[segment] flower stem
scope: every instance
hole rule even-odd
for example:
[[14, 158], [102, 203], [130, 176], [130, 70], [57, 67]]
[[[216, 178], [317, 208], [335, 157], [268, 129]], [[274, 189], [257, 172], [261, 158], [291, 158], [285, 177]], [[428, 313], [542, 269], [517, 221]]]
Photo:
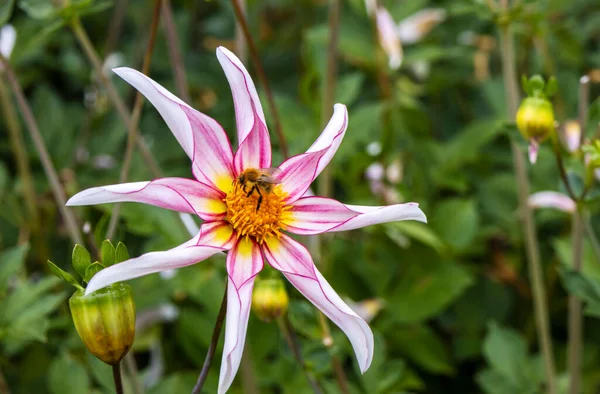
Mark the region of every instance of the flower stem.
[[323, 392], [316, 379], [309, 370], [303, 358], [298, 339], [287, 314], [286, 314], [279, 319], [278, 320], [278, 325], [284, 337], [296, 360], [301, 367], [312, 389], [315, 394], [322, 394]]
[[[581, 300], [571, 293], [568, 298], [568, 358], [569, 386], [569, 394], [579, 394], [581, 382], [581, 373], [580, 366], [583, 324]], [[572, 236], [573, 270], [577, 272], [581, 271], [582, 261], [583, 235], [583, 228], [581, 211], [578, 209], [573, 213]]]
[[170, 0], [164, 0], [162, 13], [163, 15], [164, 27], [166, 35], [166, 39], [168, 43], [169, 55], [173, 67], [175, 82], [175, 86], [179, 96], [187, 103], [191, 105], [191, 99], [188, 88], [185, 68], [183, 59], [180, 48], [179, 38], [178, 38], [172, 10]]
[[22, 133], [17, 114], [11, 102], [10, 95], [2, 78], [0, 75], [0, 105], [8, 132], [11, 145], [15, 158], [17, 170], [21, 179], [23, 186], [23, 193], [28, 212], [28, 220], [26, 224], [29, 228], [35, 231], [39, 228], [39, 216], [36, 201], [36, 197], [29, 164], [27, 151], [23, 139]]
[[193, 389], [192, 394], [199, 394], [206, 380], [216, 349], [225, 317], [227, 308], [227, 284], [226, 284], [222, 301], [213, 331], [210, 344], [207, 353], [205, 360], [197, 381]]
[[585, 211], [584, 211], [582, 215], [582, 222], [583, 220], [585, 230], [592, 246], [592, 248], [596, 257], [597, 262], [600, 263], [600, 243], [597, 238], [594, 231], [590, 218], [590, 213]]
[[[547, 301], [536, 230], [534, 224], [533, 212], [527, 203], [529, 192], [529, 182], [523, 157], [515, 141], [511, 141], [511, 149], [517, 182], [519, 210], [523, 226], [527, 255], [529, 276], [533, 292], [533, 304], [537, 331], [540, 342], [540, 346], [545, 368], [547, 388], [549, 394], [557, 394], [555, 379], [555, 367], [549, 323]], [[519, 99], [518, 89], [515, 66], [513, 39], [511, 27], [507, 24], [500, 26], [502, 67], [506, 101], [510, 121], [515, 120]], [[501, 5], [504, 11], [508, 11], [508, 0], [502, 0]]]
[[120, 362], [116, 363], [118, 364], [112, 366], [113, 377], [115, 388], [115, 390], [116, 394], [122, 394], [124, 393], [123, 388], [121, 372], [120, 366]]
[[[128, 129], [127, 145], [122, 166], [119, 177], [119, 183], [125, 183], [128, 177], [134, 150], [136, 144], [138, 128], [144, 97], [138, 90], [135, 99], [134, 106]], [[142, 73], [148, 75], [152, 59], [152, 55], [155, 44], [156, 35], [160, 19], [161, 7], [163, 0], [155, 0], [153, 14], [148, 41], [143, 61]], [[106, 235], [106, 239], [111, 239], [115, 233], [120, 213], [121, 204], [117, 203], [114, 207], [112, 213], [109, 223]]]
[[253, 39], [250, 33], [246, 19], [238, 1], [236, 0], [231, 0], [239, 27], [241, 28], [247, 43], [253, 64], [258, 77], [265, 91], [270, 109], [273, 117], [281, 151], [285, 160], [289, 157], [288, 149], [281, 123], [278, 111], [276, 107], [273, 95], [269, 85]]
[[72, 242], [76, 244], [83, 244], [82, 238], [74, 213], [66, 208], [66, 194], [51, 159], [40, 131], [36, 120], [19, 83], [9, 62], [0, 54], [0, 64], [2, 64], [12, 90], [16, 97], [17, 102], [30, 134], [51, 187], [60, 212], [63, 218]]

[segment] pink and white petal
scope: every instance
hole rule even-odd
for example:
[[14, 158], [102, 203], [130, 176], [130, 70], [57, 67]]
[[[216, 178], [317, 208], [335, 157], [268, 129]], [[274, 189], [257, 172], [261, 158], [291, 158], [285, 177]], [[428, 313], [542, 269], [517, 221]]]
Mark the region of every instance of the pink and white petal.
[[117, 282], [123, 281], [159, 272], [191, 265], [201, 261], [225, 249], [208, 246], [194, 246], [192, 240], [167, 251], [153, 252], [147, 253], [139, 257], [128, 260], [108, 267], [99, 272], [91, 279], [86, 288], [86, 295]]
[[235, 174], [238, 175], [242, 173], [245, 169], [252, 168], [267, 168], [271, 166], [271, 153], [270, 140], [267, 128], [261, 121], [257, 120], [254, 127], [246, 137], [240, 144], [239, 148], [234, 157], [234, 162]]
[[390, 222], [406, 220], [415, 220], [427, 223], [427, 218], [419, 207], [417, 203], [406, 203], [404, 204], [398, 204], [387, 206], [367, 206], [345, 205], [347, 208], [360, 214], [329, 230], [329, 232], [334, 232], [347, 231], [372, 225]]
[[125, 67], [113, 69], [114, 72], [138, 90], [155, 106], [182, 147], [193, 163], [193, 173], [199, 181], [221, 188], [230, 186], [233, 179], [233, 155], [229, 141], [223, 128], [213, 119], [193, 109], [187, 104], [150, 78], [135, 70]]
[[279, 239], [272, 237], [263, 244], [265, 258], [269, 264], [282, 272], [294, 287], [319, 309], [343, 331], [351, 342], [361, 370], [363, 374], [369, 367], [372, 361], [374, 346], [373, 334], [367, 323], [356, 314], [339, 296], [316, 268], [309, 253], [303, 245], [284, 235]]
[[221, 219], [226, 214], [226, 205], [222, 200], [225, 194], [195, 180], [182, 178], [163, 178], [148, 182], [136, 182], [104, 186], [91, 188], [78, 193], [69, 199], [65, 205], [70, 206], [78, 206], [117, 202], [138, 202], [152, 205], [180, 212], [196, 214], [205, 220], [214, 220]]
[[249, 316], [251, 307], [252, 293], [254, 282], [254, 277], [248, 280], [238, 289], [230, 276], [228, 280], [227, 297], [228, 296], [226, 317], [224, 346], [219, 379], [218, 394], [222, 394], [226, 393], [232, 383], [239, 368], [240, 363], [244, 347]]
[[396, 30], [396, 24], [390, 13], [385, 8], [381, 7], [376, 10], [376, 24], [379, 42], [382, 48], [388, 56], [390, 68], [394, 70], [400, 67], [402, 63], [403, 55], [402, 46]]
[[531, 207], [536, 208], [554, 208], [566, 212], [571, 213], [575, 211], [576, 205], [574, 201], [569, 197], [561, 193], [550, 191], [543, 191], [532, 194], [528, 199], [528, 203]]
[[345, 106], [341, 104], [335, 104], [334, 109], [334, 113], [328, 124], [313, 145], [308, 149], [306, 153], [295, 156], [283, 162], [280, 167], [282, 171], [279, 177], [282, 184], [282, 188], [288, 195], [287, 199], [289, 203], [301, 197], [307, 191], [309, 186], [328, 164], [336, 152], [346, 132], [348, 121], [347, 110]]
[[228, 302], [226, 318], [225, 338], [219, 383], [218, 393], [225, 393], [230, 386], [236, 374], [239, 367], [244, 345], [249, 314], [251, 305], [252, 293], [255, 277], [263, 267], [263, 257], [260, 248], [256, 242], [248, 237], [243, 237], [238, 240], [228, 254], [227, 259], [228, 281]]
[[310, 235], [326, 232], [339, 225], [360, 214], [351, 210], [338, 201], [332, 199], [320, 197], [303, 197], [290, 204], [291, 208], [288, 212], [290, 216], [285, 220], [286, 230], [295, 234]]
[[200, 229], [199, 238], [196, 244], [199, 245], [211, 246], [223, 248], [229, 250], [234, 246], [236, 238], [233, 229], [229, 223], [223, 220], [218, 220], [220, 221], [208, 222], [203, 223]]
[[529, 160], [531, 164], [535, 164], [536, 163], [539, 149], [539, 142], [535, 139], [531, 139], [528, 148], [528, 152]]
[[235, 107], [237, 129], [238, 133], [238, 143], [241, 144], [255, 127], [257, 120], [264, 125], [266, 125], [264, 114], [261, 103], [254, 84], [249, 74], [240, 60], [229, 50], [221, 46], [216, 49], [217, 57], [223, 69], [229, 83], [231, 89]]

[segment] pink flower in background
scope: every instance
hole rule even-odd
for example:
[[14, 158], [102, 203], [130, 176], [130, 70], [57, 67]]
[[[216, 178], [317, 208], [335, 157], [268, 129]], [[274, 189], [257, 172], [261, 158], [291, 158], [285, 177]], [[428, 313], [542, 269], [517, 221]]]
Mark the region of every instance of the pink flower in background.
[[576, 205], [574, 201], [569, 197], [561, 193], [552, 191], [543, 191], [532, 194], [528, 199], [528, 203], [531, 207], [536, 208], [552, 208], [563, 211], [563, 212], [572, 213], [576, 210]]
[[[0, 53], [6, 59], [10, 58], [13, 49], [16, 41], [16, 31], [12, 25], [5, 25], [0, 28]], [[2, 67], [0, 64], [0, 69]]]
[[396, 31], [396, 24], [392, 17], [386, 9], [380, 6], [376, 11], [376, 23], [379, 41], [381, 46], [388, 56], [389, 62], [389, 67], [392, 69], [396, 69], [400, 67], [402, 63], [403, 54], [401, 42]]
[[561, 129], [562, 133], [560, 135], [563, 143], [566, 147], [568, 151], [572, 153], [578, 150], [581, 143], [581, 126], [577, 120], [567, 120]]
[[192, 169], [195, 179], [168, 178], [91, 188], [72, 197], [66, 204], [72, 206], [128, 201], [144, 203], [198, 216], [205, 221], [194, 238], [170, 250], [150, 253], [104, 269], [93, 277], [86, 290], [88, 294], [116, 282], [193, 264], [222, 251], [227, 251], [228, 293], [225, 338], [218, 393], [224, 393], [229, 388], [238, 370], [244, 346], [254, 280], [263, 267], [263, 259], [282, 273], [294, 287], [343, 330], [352, 344], [362, 373], [369, 368], [373, 355], [373, 335], [369, 327], [337, 294], [317, 269], [307, 249], [285, 233], [309, 235], [350, 230], [385, 222], [404, 220], [427, 221], [416, 203], [376, 207], [347, 205], [332, 199], [306, 195], [309, 186], [331, 160], [343, 139], [348, 123], [348, 115], [345, 105], [335, 104], [333, 116], [317, 140], [306, 152], [290, 158], [279, 165], [277, 169], [272, 169], [270, 140], [261, 104], [253, 82], [240, 60], [227, 49], [219, 47], [217, 56], [231, 87], [235, 108], [239, 146], [235, 154], [224, 130], [215, 120], [193, 109], [154, 81], [133, 69], [119, 68], [113, 71], [141, 92], [157, 109], [192, 162]]

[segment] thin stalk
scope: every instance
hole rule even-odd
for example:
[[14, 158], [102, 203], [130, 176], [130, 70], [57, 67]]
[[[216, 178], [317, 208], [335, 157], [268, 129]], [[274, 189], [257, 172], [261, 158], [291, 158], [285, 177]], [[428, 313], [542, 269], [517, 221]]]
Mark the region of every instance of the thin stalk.
[[111, 16], [109, 28], [107, 30], [107, 36], [104, 47], [107, 54], [111, 53], [115, 48], [121, 33], [127, 10], [128, 0], [117, 0], [115, 6], [114, 10]]
[[[125, 183], [128, 177], [134, 150], [138, 136], [138, 126], [144, 101], [144, 97], [138, 90], [135, 99], [133, 112], [130, 121], [130, 127], [128, 127], [128, 133], [127, 144], [122, 168], [119, 177], [119, 183]], [[143, 61], [142, 72], [144, 75], [148, 75], [152, 59], [152, 55], [155, 44], [156, 35], [160, 19], [162, 0], [155, 0], [153, 14], [148, 41]], [[114, 206], [107, 230], [106, 238], [110, 239], [114, 236], [120, 214], [121, 203], [118, 203]]]
[[9, 83], [13, 92], [16, 96], [17, 102], [30, 134], [49, 182], [62, 217], [64, 221], [71, 239], [74, 244], [83, 244], [82, 238], [74, 213], [66, 208], [66, 194], [55, 169], [43, 139], [36, 120], [19, 83], [9, 62], [0, 54], [0, 62], [3, 66]]
[[[245, 64], [247, 60], [247, 55], [248, 49], [244, 38], [244, 34], [239, 22], [236, 21], [235, 38], [235, 42], [236, 52], [241, 61]], [[246, 0], [237, 0], [239, 6], [242, 11], [243, 15], [246, 16]]]
[[597, 238], [594, 231], [590, 218], [590, 212], [583, 212], [582, 216], [582, 220], [584, 224], [585, 231], [590, 241], [593, 250], [596, 257], [597, 262], [600, 263], [600, 243]]
[[133, 383], [133, 389], [135, 394], [144, 394], [144, 389], [138, 375], [138, 369], [136, 361], [134, 355], [130, 350], [124, 358], [125, 363], [125, 367], [128, 375], [130, 376]]
[[560, 145], [558, 139], [555, 135], [552, 138], [552, 143], [555, 157], [557, 164], [558, 169], [559, 167], [559, 173], [565, 187], [569, 196], [576, 202], [577, 199], [568, 179], [561, 152]]
[[179, 96], [187, 103], [191, 105], [191, 98], [189, 94], [185, 68], [182, 54], [181, 53], [179, 40], [172, 12], [170, 0], [164, 0], [162, 13], [163, 15], [164, 27], [168, 43], [169, 55], [174, 72], [176, 90], [177, 90]]
[[243, 12], [237, 0], [231, 0], [232, 6], [233, 6], [237, 21], [245, 37], [254, 67], [258, 77], [266, 93], [267, 99], [275, 125], [276, 133], [278, 137], [280, 148], [284, 159], [288, 158], [289, 154], [278, 111], [275, 104], [274, 98], [267, 79], [254, 42], [249, 30], [247, 22]]
[[[102, 63], [99, 56], [89, 38], [79, 19], [76, 18], [72, 20], [71, 27], [73, 32], [86, 55], [94, 68], [100, 82], [106, 90], [111, 101], [124, 122], [128, 131], [133, 127], [132, 119], [123, 101], [119, 95], [111, 80], [105, 75], [102, 69]], [[137, 138], [136, 142], [141, 154], [154, 177], [161, 178], [161, 172], [152, 154], [142, 138]]]
[[[569, 394], [579, 394], [581, 383], [581, 354], [583, 325], [582, 308], [580, 299], [574, 295], [570, 294], [568, 298], [568, 361], [569, 383]], [[581, 271], [582, 261], [583, 237], [583, 226], [582, 221], [581, 212], [578, 208], [572, 215], [573, 220], [572, 229], [573, 255], [573, 270], [577, 272]]]
[[[523, 226], [527, 255], [529, 276], [533, 293], [533, 304], [537, 331], [540, 342], [540, 346], [545, 368], [547, 387], [549, 394], [557, 394], [557, 389], [555, 379], [555, 368], [548, 314], [547, 300], [536, 230], [534, 223], [533, 213], [527, 202], [529, 194], [529, 183], [524, 158], [515, 141], [511, 141], [511, 147], [513, 160], [517, 181], [519, 210]], [[518, 88], [516, 75], [512, 32], [509, 25], [500, 25], [502, 67], [506, 101], [510, 121], [515, 119], [519, 100]], [[508, 8], [508, 0], [502, 0], [501, 5], [505, 12]]]
[[589, 105], [590, 85], [590, 79], [588, 75], [585, 75], [580, 78], [579, 90], [578, 107], [578, 120], [581, 128], [580, 139], [580, 145], [582, 144], [585, 138]]
[[2, 77], [0, 75], [0, 105], [8, 132], [11, 146], [14, 154], [17, 170], [23, 185], [23, 194], [28, 213], [27, 227], [35, 231], [39, 228], [39, 215], [36, 200], [36, 196], [34, 188], [29, 164], [27, 151], [24, 143], [21, 129], [17, 114], [13, 105], [12, 106], [10, 95], [5, 85]]
[[118, 394], [122, 394], [124, 393], [123, 388], [121, 372], [120, 366], [120, 362], [116, 363], [118, 364], [112, 366], [113, 377], [115, 388], [116, 393]]
[[299, 342], [289, 318], [287, 314], [278, 319], [278, 325], [288, 345], [292, 352], [294, 357], [304, 372], [306, 378], [315, 394], [322, 394], [323, 392], [316, 379], [309, 370], [303, 358]]
[[192, 394], [199, 394], [206, 380], [216, 349], [225, 317], [227, 308], [227, 284], [226, 284], [222, 301], [213, 331], [210, 344], [207, 353], [205, 360], [197, 381], [193, 389]]

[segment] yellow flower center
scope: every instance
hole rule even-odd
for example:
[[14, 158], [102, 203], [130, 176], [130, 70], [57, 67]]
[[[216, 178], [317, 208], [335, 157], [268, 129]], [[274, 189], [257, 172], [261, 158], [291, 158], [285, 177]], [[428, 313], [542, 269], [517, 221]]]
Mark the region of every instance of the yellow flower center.
[[281, 231], [286, 229], [285, 221], [289, 216], [290, 207], [283, 203], [287, 194], [281, 190], [281, 186], [273, 184], [264, 185], [259, 182], [253, 182], [247, 181], [241, 185], [239, 178], [234, 181], [233, 187], [224, 200], [227, 206], [227, 215], [226, 219], [234, 229], [238, 238], [249, 236], [255, 239], [261, 245], [267, 237], [274, 236], [278, 238], [281, 236]]

